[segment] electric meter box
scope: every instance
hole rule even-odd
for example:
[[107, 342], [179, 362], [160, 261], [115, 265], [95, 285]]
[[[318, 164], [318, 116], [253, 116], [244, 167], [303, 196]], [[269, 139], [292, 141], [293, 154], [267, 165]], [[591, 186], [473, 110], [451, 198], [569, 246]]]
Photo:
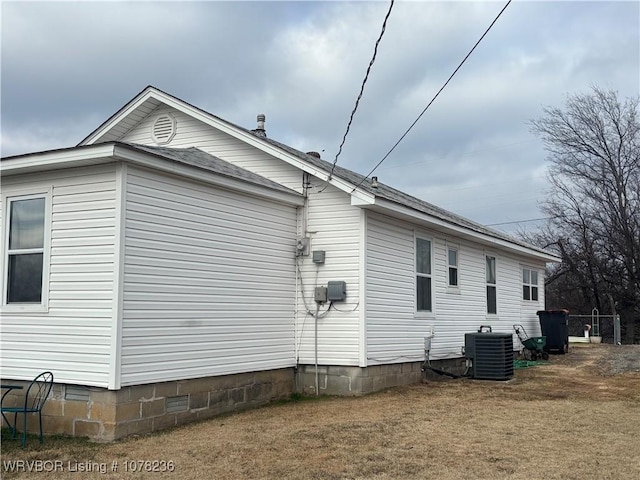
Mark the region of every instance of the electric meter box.
[[325, 262], [325, 251], [323, 250], [314, 250], [312, 253], [312, 259], [314, 263], [319, 264], [324, 264]]
[[342, 281], [329, 281], [327, 288], [327, 301], [344, 301], [346, 298], [346, 282]]

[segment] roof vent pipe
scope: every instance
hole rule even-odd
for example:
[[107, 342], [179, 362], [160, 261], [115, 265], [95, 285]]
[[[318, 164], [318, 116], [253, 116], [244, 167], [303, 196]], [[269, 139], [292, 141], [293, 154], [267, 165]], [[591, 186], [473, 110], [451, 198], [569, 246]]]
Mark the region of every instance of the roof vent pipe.
[[257, 117], [257, 128], [252, 132], [258, 136], [262, 137], [266, 137], [265, 124], [266, 117], [265, 114], [258, 114]]
[[377, 176], [373, 176], [372, 178], [371, 176], [371, 184], [372, 188], [378, 188], [378, 178]]
[[321, 156], [319, 152], [314, 151], [310, 151], [305, 153], [308, 155], [317, 158], [321, 158]]

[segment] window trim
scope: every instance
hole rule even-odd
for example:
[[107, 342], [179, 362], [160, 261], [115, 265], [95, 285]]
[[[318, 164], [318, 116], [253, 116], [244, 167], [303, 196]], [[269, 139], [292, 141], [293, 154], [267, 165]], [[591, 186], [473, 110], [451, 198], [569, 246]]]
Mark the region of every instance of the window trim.
[[[540, 293], [539, 280], [535, 284], [531, 283], [531, 275], [535, 272], [537, 281], [540, 277], [540, 273], [538, 269], [527, 265], [522, 265], [521, 268], [522, 275], [522, 279], [521, 300], [528, 303], [538, 303], [540, 300]], [[525, 284], [524, 277], [524, 272], [529, 270], [529, 282]], [[524, 289], [526, 286], [529, 290], [529, 299], [524, 298]], [[537, 298], [533, 300], [533, 288], [535, 287], [537, 291]]]
[[[447, 289], [450, 292], [459, 293], [460, 289], [460, 247], [456, 244], [449, 244], [448, 242], [446, 249], [446, 264], [445, 273]], [[456, 277], [457, 285], [451, 285], [450, 280], [450, 272], [451, 268], [455, 268], [456, 272]], [[456, 266], [452, 266], [450, 263], [449, 251], [456, 251]]]
[[[434, 240], [430, 236], [418, 233], [415, 233], [413, 242], [414, 258], [413, 264], [414, 266], [414, 283], [413, 287], [414, 299], [414, 313], [419, 316], [435, 316], [434, 287]], [[430, 246], [430, 274], [419, 273], [417, 267], [417, 244], [418, 240], [428, 241]], [[418, 310], [418, 276], [422, 277], [429, 278], [431, 282], [430, 295], [430, 310]]]
[[[484, 252], [485, 268], [485, 293], [486, 315], [489, 316], [497, 316], [499, 311], [498, 292], [497, 288], [498, 280], [498, 264], [497, 257], [495, 254], [488, 252]], [[487, 258], [492, 258], [494, 265], [495, 283], [491, 283], [487, 281]], [[495, 312], [489, 312], [488, 289], [489, 287], [493, 287], [495, 290]]]
[[[27, 189], [21, 188], [19, 192], [8, 187], [2, 193], [2, 234], [0, 238], [2, 285], [0, 312], [5, 313], [31, 313], [48, 312], [49, 304], [49, 280], [50, 264], [52, 188], [35, 188]], [[7, 292], [8, 285], [9, 253], [10, 213], [11, 203], [15, 201], [34, 199], [43, 197], [45, 201], [44, 218], [44, 234], [42, 251], [43, 255], [41, 298], [40, 303], [8, 303]]]

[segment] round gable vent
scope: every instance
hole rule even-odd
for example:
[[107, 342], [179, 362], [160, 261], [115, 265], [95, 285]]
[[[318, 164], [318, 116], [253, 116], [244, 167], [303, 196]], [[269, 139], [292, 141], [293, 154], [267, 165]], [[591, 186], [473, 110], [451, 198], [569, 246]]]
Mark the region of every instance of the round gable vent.
[[158, 144], [167, 144], [172, 140], [176, 132], [176, 120], [171, 114], [163, 114], [158, 116], [152, 127], [152, 139]]

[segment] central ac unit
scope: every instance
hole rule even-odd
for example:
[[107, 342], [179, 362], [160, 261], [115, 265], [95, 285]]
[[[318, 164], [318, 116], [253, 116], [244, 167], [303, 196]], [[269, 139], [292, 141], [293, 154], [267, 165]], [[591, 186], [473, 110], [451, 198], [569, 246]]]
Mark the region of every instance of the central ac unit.
[[513, 339], [511, 334], [501, 333], [491, 333], [477, 332], [477, 333], [465, 333], [465, 355], [471, 363], [470, 372], [472, 378], [490, 380], [508, 380], [513, 377], [514, 369]]

